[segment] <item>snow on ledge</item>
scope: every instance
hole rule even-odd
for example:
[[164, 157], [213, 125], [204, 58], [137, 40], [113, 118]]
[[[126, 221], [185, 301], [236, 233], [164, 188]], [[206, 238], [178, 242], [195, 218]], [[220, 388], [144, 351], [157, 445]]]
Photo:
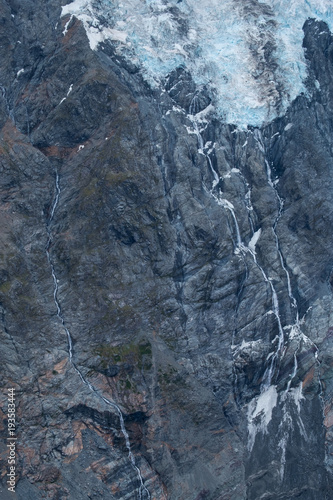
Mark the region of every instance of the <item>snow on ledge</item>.
[[268, 424], [269, 424], [272, 418], [272, 412], [277, 403], [278, 394], [275, 386], [271, 386], [248, 404], [248, 431], [249, 435], [248, 440], [248, 448], [250, 452], [254, 444], [256, 435], [258, 432], [267, 433]]

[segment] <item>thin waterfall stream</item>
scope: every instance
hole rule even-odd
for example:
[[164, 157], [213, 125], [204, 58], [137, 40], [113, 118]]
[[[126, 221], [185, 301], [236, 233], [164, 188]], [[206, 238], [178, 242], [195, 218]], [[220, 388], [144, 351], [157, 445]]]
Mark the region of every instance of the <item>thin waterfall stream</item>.
[[[209, 190], [210, 194], [218, 204], [230, 213], [234, 224], [236, 235], [236, 244], [235, 253], [241, 254], [243, 260], [248, 252], [251, 256], [253, 261], [260, 271], [266, 284], [268, 284], [271, 291], [272, 303], [273, 312], [276, 318], [278, 326], [278, 344], [276, 350], [270, 357], [270, 363], [265, 372], [262, 383], [261, 392], [265, 392], [270, 386], [275, 373], [278, 358], [282, 355], [285, 338], [279, 310], [279, 303], [277, 293], [271, 278], [267, 274], [257, 260], [256, 255], [254, 250], [244, 244], [242, 240], [238, 222], [233, 204], [229, 201], [221, 196], [220, 190], [216, 193], [220, 179], [219, 175], [214, 168], [209, 154], [205, 152], [204, 143], [196, 116], [198, 112], [197, 96], [194, 96], [191, 103], [188, 116], [192, 123], [194, 132], [197, 137], [198, 145], [198, 152], [206, 157], [210, 169], [214, 178], [212, 186]], [[288, 292], [290, 289], [290, 277], [288, 283]], [[283, 266], [285, 270], [289, 277], [288, 270]], [[256, 236], [254, 232], [252, 236]]]
[[50, 250], [52, 243], [52, 235], [50, 227], [54, 217], [55, 212], [59, 203], [61, 193], [60, 184], [60, 179], [57, 171], [55, 182], [56, 192], [49, 219], [47, 225], [48, 238], [45, 250], [48, 262], [50, 266], [54, 285], [53, 296], [57, 312], [57, 316], [65, 331], [67, 336], [68, 346], [68, 355], [70, 363], [81, 380], [83, 384], [87, 386], [97, 397], [116, 412], [119, 418], [121, 431], [125, 440], [126, 446], [128, 453], [128, 457], [132, 466], [136, 473], [140, 484], [138, 493], [139, 497], [139, 500], [150, 500], [151, 496], [147, 488], [144, 483], [140, 468], [137, 466], [135, 458], [132, 451], [128, 433], [126, 429], [123, 415], [118, 405], [102, 395], [85, 377], [75, 363], [73, 359], [74, 354], [72, 337], [70, 332], [66, 325], [62, 312], [58, 296], [59, 289], [58, 285], [58, 281], [54, 265], [50, 254]]
[[[279, 238], [277, 232], [277, 226], [283, 212], [284, 205], [284, 201], [280, 196], [277, 190], [276, 185], [272, 178], [272, 172], [268, 161], [265, 158], [265, 165], [267, 178], [269, 186], [273, 189], [278, 205], [278, 213], [272, 227], [275, 240], [277, 254], [278, 254], [281, 266], [285, 273], [287, 281], [287, 287], [291, 308], [291, 310], [295, 310], [295, 317], [293, 325], [286, 325], [284, 329], [290, 329], [289, 338], [294, 337], [298, 337], [298, 346], [294, 353], [294, 366], [288, 382], [285, 394], [287, 394], [291, 386], [292, 380], [296, 377], [298, 367], [297, 354], [300, 347], [300, 341], [301, 337], [305, 338], [307, 342], [311, 343], [317, 353], [318, 348], [310, 338], [304, 335], [301, 329], [301, 322], [299, 316], [299, 310], [296, 298], [295, 297], [292, 292], [290, 275], [285, 263], [281, 249]], [[266, 157], [266, 153], [262, 137], [259, 130], [255, 130], [254, 137], [262, 154]]]
[[[281, 267], [286, 277], [287, 291], [290, 303], [290, 308], [295, 314], [293, 325], [283, 325], [280, 315], [280, 308], [278, 294], [272, 279], [258, 262], [255, 250], [255, 245], [260, 236], [261, 230], [255, 231], [251, 216], [249, 220], [252, 236], [250, 243], [246, 246], [242, 240], [240, 229], [234, 206], [229, 200], [225, 199], [219, 187], [220, 177], [218, 173], [214, 168], [210, 155], [212, 148], [207, 152], [200, 128], [199, 110], [196, 95], [192, 101], [188, 115], [193, 127], [193, 131], [197, 138], [199, 154], [204, 155], [213, 178], [211, 187], [206, 189], [215, 201], [219, 205], [229, 212], [232, 218], [235, 235], [234, 253], [240, 255], [245, 265], [247, 256], [249, 253], [255, 265], [259, 269], [264, 281], [270, 290], [272, 305], [272, 311], [276, 319], [278, 330], [278, 335], [273, 341], [276, 345], [275, 349], [267, 357], [267, 366], [262, 379], [260, 390], [260, 395], [252, 399], [248, 405], [248, 448], [251, 453], [257, 432], [266, 433], [268, 425], [272, 417], [272, 410], [279, 403], [285, 407], [284, 421], [287, 431], [283, 427], [282, 422], [278, 429], [278, 446], [281, 452], [279, 473], [282, 481], [284, 475], [286, 448], [288, 436], [292, 431], [293, 413], [296, 410], [295, 417], [302, 436], [307, 439], [300, 412], [300, 402], [302, 398], [301, 385], [295, 388], [290, 387], [296, 377], [298, 369], [298, 361], [297, 357], [301, 347], [301, 340], [308, 341], [318, 350], [311, 340], [302, 333], [301, 329], [297, 301], [292, 292], [290, 275], [282, 253], [279, 238], [277, 232], [277, 225], [283, 213], [284, 201], [280, 196], [273, 181], [271, 172], [260, 131], [255, 130], [254, 137], [259, 149], [264, 157], [267, 181], [269, 185], [274, 191], [278, 206], [278, 212], [273, 223], [272, 228], [276, 250]], [[286, 353], [286, 341], [293, 338], [298, 342], [293, 354], [293, 365], [290, 371], [285, 391], [279, 394], [276, 386], [271, 383], [278, 374], [279, 362]], [[253, 209], [250, 197], [250, 187], [242, 173], [236, 169], [248, 191], [245, 200], [248, 217]], [[289, 328], [289, 335], [284, 334]], [[235, 348], [233, 339], [233, 351]]]

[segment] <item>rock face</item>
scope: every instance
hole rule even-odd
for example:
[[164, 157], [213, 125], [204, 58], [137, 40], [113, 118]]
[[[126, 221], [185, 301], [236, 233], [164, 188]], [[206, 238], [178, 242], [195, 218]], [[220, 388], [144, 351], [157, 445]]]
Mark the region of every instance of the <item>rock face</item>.
[[[304, 45], [308, 65], [307, 94], [296, 97], [285, 114], [266, 125], [242, 130], [215, 118], [208, 89], [197, 87], [187, 70], [181, 67], [167, 75], [163, 91], [150, 88], [135, 65], [118, 56], [113, 43], [102, 43], [96, 51], [91, 50], [81, 21], [61, 14], [60, 0], [1, 1], [0, 181], [0, 298], [2, 415], [1, 468], [1, 499], [110, 499], [231, 500], [284, 499], [320, 500], [331, 498], [333, 465], [333, 274], [333, 160], [333, 97], [332, 36], [326, 24], [310, 18], [304, 25]], [[7, 491], [7, 388], [16, 390], [16, 493]]]

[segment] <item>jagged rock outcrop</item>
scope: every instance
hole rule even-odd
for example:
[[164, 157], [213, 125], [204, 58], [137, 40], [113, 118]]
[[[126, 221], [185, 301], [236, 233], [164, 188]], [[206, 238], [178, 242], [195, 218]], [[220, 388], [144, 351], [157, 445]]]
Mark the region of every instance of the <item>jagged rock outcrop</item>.
[[[1, 498], [35, 499], [156, 499], [185, 500], [330, 499], [332, 487], [333, 407], [332, 199], [332, 37], [326, 24], [310, 18], [304, 26], [304, 45], [308, 66], [307, 95], [299, 95], [284, 115], [265, 125], [242, 130], [217, 118], [212, 106], [212, 95], [206, 87], [198, 87], [184, 67], [166, 76], [163, 90], [150, 88], [137, 67], [118, 55], [114, 43], [107, 41], [92, 51], [83, 26], [77, 18], [61, 17], [61, 1], [1, 2], [0, 193], [1, 246], [0, 285], [2, 384]], [[17, 410], [17, 493], [7, 492], [7, 412], [6, 388], [15, 386]], [[117, 407], [122, 412], [126, 433], [122, 429]]]

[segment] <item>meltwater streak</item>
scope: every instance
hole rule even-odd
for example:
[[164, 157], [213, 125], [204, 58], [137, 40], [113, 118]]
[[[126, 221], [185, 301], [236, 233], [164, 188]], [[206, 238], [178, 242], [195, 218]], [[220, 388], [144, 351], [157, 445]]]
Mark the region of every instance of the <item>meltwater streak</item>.
[[[276, 231], [278, 223], [283, 213], [284, 201], [280, 196], [272, 179], [272, 175], [270, 166], [267, 160], [265, 159], [266, 174], [269, 186], [274, 190], [274, 193], [278, 203], [278, 214], [276, 218], [272, 227], [276, 243], [276, 249], [279, 256], [280, 262], [283, 269], [286, 275], [287, 280], [288, 294], [291, 302], [291, 306], [296, 309], [296, 323], [298, 324], [299, 320], [297, 302], [295, 298], [292, 293], [291, 286], [290, 274], [286, 267], [281, 250], [278, 236]], [[254, 132], [254, 137], [257, 142], [259, 146], [260, 151], [265, 155], [265, 150], [260, 132], [257, 128]]]
[[[278, 326], [278, 343], [276, 349], [270, 356], [270, 362], [264, 374], [260, 390], [260, 395], [252, 400], [249, 404], [248, 409], [248, 451], [252, 450], [257, 432], [265, 433], [272, 417], [272, 412], [278, 401], [278, 395], [276, 387], [271, 383], [276, 372], [278, 361], [283, 352], [284, 343], [284, 334], [279, 312], [279, 306], [278, 297], [274, 285], [272, 281], [257, 261], [255, 250], [255, 242], [259, 239], [254, 230], [253, 224], [249, 224], [253, 233], [251, 241], [248, 246], [243, 243], [238, 222], [233, 204], [229, 201], [222, 197], [222, 194], [218, 187], [220, 181], [220, 177], [214, 168], [210, 157], [209, 152], [205, 152], [204, 142], [200, 132], [198, 120], [196, 118], [196, 99], [194, 98], [191, 104], [189, 118], [192, 123], [194, 132], [197, 137], [198, 145], [198, 152], [206, 157], [209, 168], [213, 176], [212, 187], [207, 190], [216, 202], [231, 214], [235, 231], [236, 238], [234, 251], [243, 261], [247, 272], [246, 255], [249, 253], [252, 258], [254, 263], [261, 272], [264, 282], [270, 287], [273, 312], [276, 318]], [[281, 439], [281, 464], [280, 468], [282, 476], [284, 471], [285, 449]], [[248, 213], [253, 209], [250, 198], [245, 200], [245, 202]], [[290, 387], [291, 380], [296, 376], [295, 368], [288, 384], [288, 391]], [[234, 370], [235, 382], [237, 385], [237, 374]], [[243, 178], [245, 185], [250, 193], [246, 180]], [[232, 349], [234, 349], [234, 336], [232, 342]]]
[[[300, 324], [297, 301], [292, 292], [290, 275], [285, 263], [281, 249], [279, 239], [277, 233], [277, 226], [283, 213], [284, 201], [280, 196], [278, 192], [275, 184], [272, 179], [272, 172], [269, 163], [265, 158], [265, 163], [267, 179], [269, 186], [273, 189], [278, 205], [278, 213], [272, 227], [276, 245], [276, 249], [280, 262], [281, 266], [285, 273], [287, 281], [287, 287], [291, 308], [291, 310], [295, 310], [295, 316], [294, 323], [291, 327], [291, 332], [296, 333], [297, 336], [302, 335]], [[297, 353], [300, 346], [300, 342], [298, 342], [298, 346], [294, 354], [294, 366], [288, 382], [285, 394], [289, 392], [291, 384], [297, 373], [298, 366], [297, 357]], [[254, 130], [254, 137], [258, 145], [260, 151], [266, 156], [266, 152], [260, 130]]]
[[126, 429], [123, 415], [119, 407], [113, 402], [101, 395], [98, 391], [83, 375], [73, 360], [73, 341], [69, 330], [66, 326], [62, 313], [60, 303], [58, 297], [58, 281], [56, 276], [55, 269], [50, 254], [50, 249], [52, 242], [52, 237], [50, 227], [56, 208], [57, 208], [61, 192], [59, 176], [58, 172], [56, 172], [56, 193], [47, 227], [48, 237], [47, 245], [45, 249], [48, 262], [51, 268], [51, 272], [54, 284], [53, 296], [57, 311], [57, 315], [66, 333], [68, 342], [68, 351], [69, 361], [83, 383], [85, 385], [100, 399], [110, 407], [118, 414], [120, 423], [121, 431], [124, 437], [128, 453], [128, 457], [134, 470], [136, 471], [140, 485], [139, 490], [139, 500], [150, 500], [151, 496], [143, 481], [143, 477], [139, 468], [136, 464], [135, 458], [132, 452], [128, 433]]
[[[287, 287], [291, 308], [291, 310], [295, 310], [295, 315], [294, 324], [286, 326], [285, 329], [289, 328], [289, 339], [293, 338], [293, 337], [298, 339], [298, 346], [294, 353], [294, 360], [293, 369], [291, 374], [284, 394], [287, 395], [290, 390], [292, 381], [296, 376], [298, 368], [298, 363], [297, 356], [301, 343], [301, 339], [302, 339], [311, 344], [315, 350], [315, 356], [318, 364], [319, 362], [317, 357], [319, 349], [317, 345], [301, 331], [301, 321], [299, 317], [299, 313], [298, 304], [296, 299], [292, 292], [290, 275], [285, 263], [281, 249], [279, 239], [277, 233], [277, 226], [283, 212], [284, 201], [280, 196], [277, 190], [276, 185], [272, 179], [272, 174], [269, 162], [265, 159], [266, 174], [269, 186], [274, 190], [275, 196], [278, 203], [278, 213], [272, 227], [273, 232], [276, 244], [276, 248], [282, 268], [285, 273], [287, 281]], [[266, 153], [264, 144], [260, 130], [256, 129], [254, 132], [254, 137], [261, 152], [266, 156]], [[319, 378], [319, 384], [321, 388], [321, 382]]]
[[[209, 168], [213, 176], [212, 186], [208, 191], [218, 204], [230, 213], [232, 218], [236, 236], [235, 247], [235, 253], [239, 254], [246, 264], [246, 254], [250, 253], [254, 263], [260, 271], [266, 284], [270, 287], [273, 312], [277, 322], [278, 328], [277, 345], [274, 351], [269, 356], [270, 361], [263, 376], [260, 395], [250, 403], [248, 411], [248, 428], [249, 432], [248, 449], [252, 450], [257, 432], [267, 433], [267, 427], [272, 417], [272, 411], [280, 399], [282, 405], [287, 404], [287, 397], [289, 402], [294, 401], [296, 389], [291, 389], [292, 381], [296, 378], [298, 367], [297, 353], [300, 347], [300, 341], [301, 335], [297, 302], [292, 292], [289, 272], [284, 261], [277, 232], [277, 225], [283, 213], [283, 201], [276, 189], [268, 162], [265, 162], [267, 179], [269, 185], [274, 191], [278, 204], [278, 213], [272, 227], [272, 231], [274, 235], [275, 245], [281, 266], [286, 276], [288, 294], [291, 307], [295, 312], [295, 324], [290, 327], [298, 339], [298, 345], [293, 355], [293, 367], [288, 380], [287, 387], [283, 394], [279, 396], [272, 382], [277, 370], [279, 360], [283, 355], [283, 350], [285, 346], [285, 336], [280, 316], [278, 295], [273, 282], [258, 262], [254, 246], [246, 246], [242, 241], [240, 230], [234, 207], [232, 203], [222, 197], [221, 192], [217, 191], [220, 179], [218, 174], [215, 170], [208, 152], [206, 152], [198, 121], [195, 116], [199, 111], [196, 96], [191, 103], [189, 119], [192, 123], [194, 132], [197, 137], [198, 145], [198, 152], [206, 157]], [[279, 472], [282, 481], [284, 475], [286, 448], [289, 433], [292, 426], [292, 418], [286, 406], [285, 408], [285, 423], [287, 430], [286, 432], [281, 423], [278, 430], [279, 439], [278, 446], [281, 451], [281, 456]], [[250, 188], [240, 171], [244, 184], [248, 190], [247, 194], [248, 198], [245, 201], [253, 237], [255, 236], [254, 226], [250, 214], [253, 209], [250, 198], [251, 194]], [[297, 406], [297, 420], [301, 434], [306, 435], [300, 412], [299, 402]], [[261, 151], [265, 156], [265, 150], [260, 135], [255, 130], [255, 138]], [[237, 374], [235, 373], [235, 379], [237, 382]]]
[[211, 189], [209, 191], [210, 194], [219, 205], [230, 212], [234, 224], [236, 235], [236, 244], [235, 253], [240, 254], [244, 260], [247, 253], [249, 253], [262, 275], [265, 282], [269, 286], [271, 291], [273, 312], [276, 318], [278, 326], [278, 344], [276, 350], [271, 356], [271, 361], [264, 374], [261, 390], [264, 393], [270, 386], [275, 373], [278, 360], [282, 352], [284, 344], [284, 334], [279, 311], [279, 303], [277, 293], [271, 278], [269, 278], [264, 270], [257, 261], [255, 252], [242, 242], [239, 226], [233, 204], [222, 197], [220, 191], [215, 192], [220, 180], [218, 173], [214, 169], [209, 153], [205, 153], [203, 140], [196, 117], [199, 111], [196, 94], [192, 100], [189, 110], [188, 116], [192, 123], [194, 132], [197, 137], [198, 143], [198, 152], [206, 157], [210, 169], [214, 178]]

